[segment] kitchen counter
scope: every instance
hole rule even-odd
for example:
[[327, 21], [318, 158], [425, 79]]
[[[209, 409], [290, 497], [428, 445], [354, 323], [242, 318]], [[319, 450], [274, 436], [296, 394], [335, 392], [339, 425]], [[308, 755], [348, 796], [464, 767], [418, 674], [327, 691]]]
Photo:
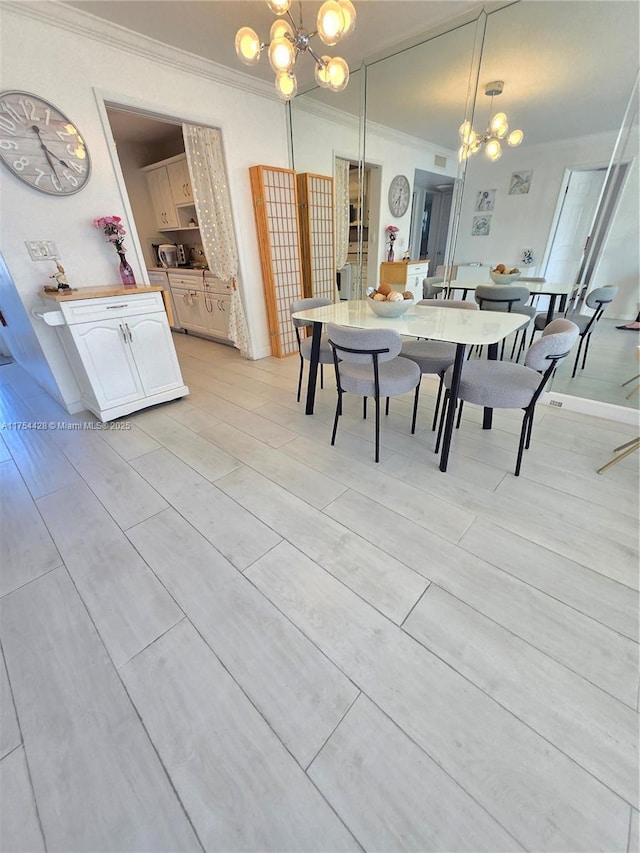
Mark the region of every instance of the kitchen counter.
[[121, 285], [108, 285], [96, 287], [89, 287], [52, 292], [48, 292], [42, 291], [41, 294], [44, 298], [59, 302], [93, 298], [102, 298], [106, 297], [131, 295], [137, 293], [143, 293], [163, 291], [165, 289], [160, 286], [148, 286], [144, 285], [135, 287], [124, 287]]

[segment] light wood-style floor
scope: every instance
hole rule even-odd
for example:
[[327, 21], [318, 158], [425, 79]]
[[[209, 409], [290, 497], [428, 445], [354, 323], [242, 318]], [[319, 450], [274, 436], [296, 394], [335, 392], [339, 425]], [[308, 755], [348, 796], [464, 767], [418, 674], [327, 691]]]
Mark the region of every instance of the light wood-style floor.
[[2, 499], [0, 850], [7, 851], [343, 851], [638, 851], [638, 458], [631, 456], [602, 475], [595, 473], [616, 446], [635, 437], [631, 427], [541, 406], [520, 479], [513, 476], [520, 412], [496, 412], [494, 430], [482, 432], [479, 412], [470, 407], [454, 440], [449, 473], [439, 473], [430, 425], [436, 383], [424, 378], [418, 433], [409, 435], [411, 399], [396, 398], [382, 427], [382, 463], [373, 463], [373, 422], [361, 420], [361, 400], [348, 398], [335, 449], [329, 443], [336, 387], [328, 374], [313, 418], [294, 400], [298, 359], [245, 361], [232, 349], [179, 334], [175, 338], [190, 396], [99, 429], [91, 415], [69, 416], [14, 364], [0, 366]]

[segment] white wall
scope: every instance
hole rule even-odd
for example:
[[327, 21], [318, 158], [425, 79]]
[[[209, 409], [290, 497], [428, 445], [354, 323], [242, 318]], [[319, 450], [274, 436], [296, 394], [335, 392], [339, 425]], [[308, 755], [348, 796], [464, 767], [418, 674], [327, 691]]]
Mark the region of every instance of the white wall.
[[[131, 34], [112, 33], [108, 44], [88, 37], [76, 22], [83, 19], [67, 7], [19, 5], [1, 8], [2, 90], [28, 90], [54, 103], [78, 125], [92, 156], [92, 175], [86, 187], [76, 195], [61, 198], [44, 195], [19, 181], [5, 169], [0, 170], [0, 249], [28, 314], [50, 273], [55, 271], [52, 264], [30, 261], [24, 240], [55, 240], [72, 287], [98, 286], [119, 281], [115, 255], [92, 225], [93, 218], [109, 214], [121, 215], [129, 235], [133, 226], [116, 177], [119, 167], [112, 162], [99, 108], [102, 99], [147, 110], [155, 114], [222, 128], [240, 260], [240, 280], [243, 285], [248, 324], [258, 357], [270, 354], [270, 350], [248, 170], [252, 164], [288, 165], [285, 113], [280, 101], [217, 81], [217, 67], [174, 50], [175, 65], [161, 59], [167, 52]], [[34, 320], [35, 332], [66, 405], [77, 403], [80, 394], [55, 331]], [[144, 260], [135, 241], [130, 241], [128, 256], [138, 281], [145, 281]], [[43, 381], [35, 365], [43, 359], [34, 345], [24, 363], [37, 381]]]
[[[603, 167], [608, 164], [615, 141], [616, 134], [601, 134], [539, 146], [523, 146], [513, 150], [505, 150], [501, 159], [493, 164], [480, 153], [469, 160], [465, 183], [459, 233], [455, 255], [456, 263], [480, 262], [492, 266], [501, 262], [508, 264], [519, 262], [524, 248], [532, 248], [537, 275], [545, 274], [541, 266], [566, 169]], [[638, 172], [635, 164], [610, 233], [605, 255], [593, 282], [620, 286], [618, 298], [608, 311], [609, 316], [628, 317], [636, 314], [638, 275]], [[494, 210], [490, 212], [491, 230], [488, 236], [470, 236], [477, 195], [483, 189], [496, 189]], [[529, 194], [508, 195], [511, 173], [523, 170], [533, 170]]]

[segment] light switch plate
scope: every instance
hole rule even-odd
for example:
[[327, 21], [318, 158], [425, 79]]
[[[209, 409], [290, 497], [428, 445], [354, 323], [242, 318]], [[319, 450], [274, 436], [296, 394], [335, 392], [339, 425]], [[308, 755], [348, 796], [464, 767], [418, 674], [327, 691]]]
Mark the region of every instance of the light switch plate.
[[33, 261], [54, 260], [58, 258], [58, 251], [55, 242], [51, 241], [24, 241], [30, 256]]

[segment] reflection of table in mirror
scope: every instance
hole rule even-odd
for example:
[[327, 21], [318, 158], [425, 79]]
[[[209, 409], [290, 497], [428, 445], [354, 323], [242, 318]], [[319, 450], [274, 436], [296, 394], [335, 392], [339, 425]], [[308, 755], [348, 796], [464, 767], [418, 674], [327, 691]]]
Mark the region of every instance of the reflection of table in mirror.
[[[557, 297], [561, 296], [559, 310], [564, 311], [566, 307], [566, 301], [574, 286], [573, 284], [550, 282], [538, 279], [521, 278], [514, 281], [512, 285], [522, 285], [527, 287], [531, 295], [544, 295], [549, 296], [549, 303], [546, 320], [547, 324], [553, 319]], [[494, 284], [490, 281], [461, 281], [459, 287], [456, 280], [451, 281], [450, 292], [456, 290], [463, 290], [463, 299], [466, 299], [467, 292], [474, 291], [478, 285], [495, 287], [497, 291], [506, 285]]]
[[[504, 312], [484, 311], [478, 312], [459, 309], [415, 305], [399, 318], [384, 318], [374, 315], [367, 305], [365, 300], [342, 302], [295, 313], [293, 318], [313, 321], [313, 332], [305, 414], [313, 414], [320, 345], [323, 324], [329, 323], [358, 328], [392, 328], [403, 336], [455, 343], [457, 346], [450, 392], [452, 401], [447, 410], [440, 461], [440, 470], [446, 472], [454, 421], [458, 391], [466, 345], [488, 345], [489, 358], [497, 359], [497, 344], [518, 328], [522, 321], [521, 316]], [[483, 428], [491, 428], [490, 410], [485, 410]]]

